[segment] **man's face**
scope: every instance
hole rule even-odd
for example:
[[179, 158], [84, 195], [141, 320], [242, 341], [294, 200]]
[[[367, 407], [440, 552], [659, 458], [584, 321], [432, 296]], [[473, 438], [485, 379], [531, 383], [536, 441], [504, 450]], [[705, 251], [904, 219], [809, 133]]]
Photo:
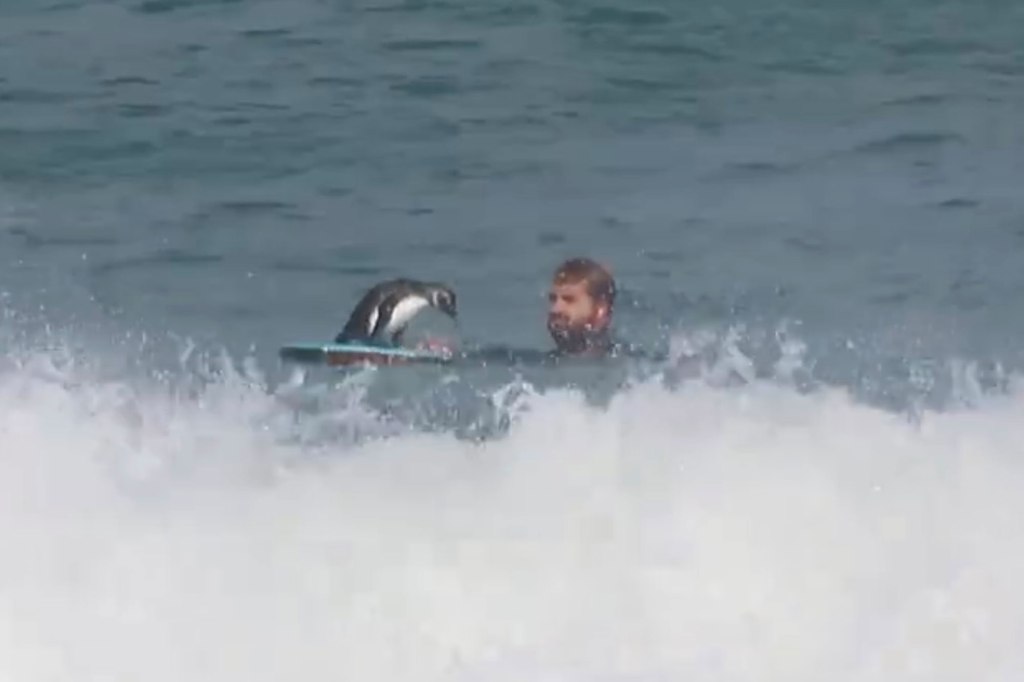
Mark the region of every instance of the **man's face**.
[[597, 303], [587, 290], [586, 282], [556, 282], [552, 284], [549, 294], [548, 330], [557, 343], [561, 345], [573, 337], [604, 330], [607, 325], [607, 309]]

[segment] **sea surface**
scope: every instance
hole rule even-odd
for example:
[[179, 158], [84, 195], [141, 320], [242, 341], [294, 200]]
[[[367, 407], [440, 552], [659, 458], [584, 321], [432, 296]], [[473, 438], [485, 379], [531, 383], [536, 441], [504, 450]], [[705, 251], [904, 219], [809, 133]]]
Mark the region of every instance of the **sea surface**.
[[[0, 680], [16, 682], [755, 681], [1003, 681], [1024, 679], [1024, 495], [1024, 4], [1007, 0], [604, 2], [597, 0], [6, 0], [0, 4]], [[458, 344], [546, 350], [545, 295], [554, 267], [572, 255], [606, 262], [617, 278], [616, 333], [665, 359], [542, 367], [413, 367], [338, 371], [281, 364], [281, 345], [331, 339], [365, 289], [388, 277], [445, 280], [459, 293], [459, 321], [429, 320]]]

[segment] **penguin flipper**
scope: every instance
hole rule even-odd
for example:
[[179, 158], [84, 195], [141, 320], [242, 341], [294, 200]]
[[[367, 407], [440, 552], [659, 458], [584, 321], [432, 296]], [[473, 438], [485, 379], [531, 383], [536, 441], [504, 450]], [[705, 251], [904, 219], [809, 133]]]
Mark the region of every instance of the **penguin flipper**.
[[[404, 297], [404, 293], [393, 292], [385, 295], [379, 302], [376, 308], [376, 313], [370, 333], [371, 337], [379, 339], [384, 337], [389, 327], [392, 323], [392, 316], [397, 305]], [[399, 328], [392, 334], [392, 338], [403, 330]]]
[[387, 293], [388, 289], [402, 284], [403, 280], [398, 279], [381, 282], [366, 291], [352, 311], [344, 327], [334, 340], [338, 343], [356, 341], [371, 341], [378, 333], [378, 328], [381, 324], [383, 311], [386, 301], [394, 295]]

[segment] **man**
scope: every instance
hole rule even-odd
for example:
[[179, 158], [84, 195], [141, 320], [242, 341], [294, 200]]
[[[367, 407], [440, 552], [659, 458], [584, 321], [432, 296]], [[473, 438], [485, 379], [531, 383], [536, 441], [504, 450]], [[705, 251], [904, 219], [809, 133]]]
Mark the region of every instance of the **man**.
[[605, 267], [588, 258], [573, 258], [563, 262], [555, 271], [549, 292], [549, 307], [547, 327], [561, 355], [600, 356], [612, 352], [613, 346], [610, 329], [616, 290], [614, 279]]

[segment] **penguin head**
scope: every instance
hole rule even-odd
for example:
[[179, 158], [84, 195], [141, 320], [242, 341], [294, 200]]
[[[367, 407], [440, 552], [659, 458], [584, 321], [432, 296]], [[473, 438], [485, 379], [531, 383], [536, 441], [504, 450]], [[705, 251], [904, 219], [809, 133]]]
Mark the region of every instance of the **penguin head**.
[[431, 305], [437, 309], [453, 318], [457, 318], [457, 309], [456, 296], [453, 290], [447, 286], [438, 284], [431, 287], [429, 294], [429, 300]]

